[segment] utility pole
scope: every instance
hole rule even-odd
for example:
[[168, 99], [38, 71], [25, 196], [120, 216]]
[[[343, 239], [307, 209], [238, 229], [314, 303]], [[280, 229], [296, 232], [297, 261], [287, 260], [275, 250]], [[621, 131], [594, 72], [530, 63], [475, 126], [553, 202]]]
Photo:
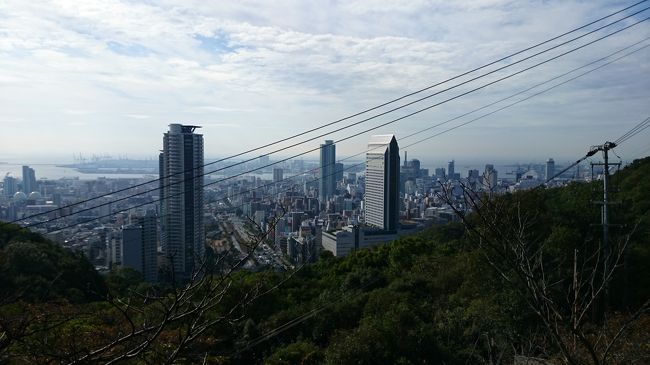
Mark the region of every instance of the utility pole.
[[604, 303], [606, 308], [609, 293], [609, 285], [607, 279], [608, 273], [610, 269], [610, 263], [611, 249], [609, 241], [609, 228], [611, 225], [609, 221], [609, 205], [614, 204], [609, 200], [610, 182], [610, 173], [609, 175], [610, 166], [613, 165], [620, 167], [620, 163], [609, 163], [608, 151], [618, 146], [612, 142], [606, 142], [602, 145], [592, 146], [587, 156], [592, 156], [602, 150], [603, 158], [603, 163], [592, 163], [592, 177], [593, 175], [593, 166], [603, 166], [603, 201], [597, 201], [594, 203], [602, 205], [601, 210], [602, 240], [603, 258], [603, 267]]

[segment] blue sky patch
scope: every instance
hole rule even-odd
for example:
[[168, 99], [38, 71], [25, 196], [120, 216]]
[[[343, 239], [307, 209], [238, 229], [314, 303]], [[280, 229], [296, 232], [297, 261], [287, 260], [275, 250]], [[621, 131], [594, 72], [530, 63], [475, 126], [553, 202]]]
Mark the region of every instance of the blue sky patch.
[[212, 37], [208, 37], [200, 35], [194, 35], [193, 38], [200, 42], [200, 48], [210, 53], [222, 54], [235, 52], [238, 49], [243, 47], [239, 46], [235, 46], [230, 44], [230, 40], [228, 36], [224, 34], [218, 34]]
[[146, 56], [152, 53], [149, 49], [139, 44], [125, 44], [117, 42], [112, 41], [108, 41], [106, 44], [109, 49], [114, 52], [118, 54], [129, 56], [138, 57]]

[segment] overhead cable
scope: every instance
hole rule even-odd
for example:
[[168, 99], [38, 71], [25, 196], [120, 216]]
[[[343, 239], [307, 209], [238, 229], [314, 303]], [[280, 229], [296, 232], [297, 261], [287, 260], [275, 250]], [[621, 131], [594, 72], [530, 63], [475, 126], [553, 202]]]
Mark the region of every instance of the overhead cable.
[[[168, 177], [198, 169], [269, 147], [324, 128], [372, 111], [449, 82], [513, 57], [588, 27], [610, 17], [621, 13], [647, 1], [643, 0], [603, 17], [549, 39], [503, 57], [458, 75], [373, 107], [360, 112], [322, 125], [280, 140], [211, 162], [198, 167], [141, 183], [128, 187], [66, 205], [52, 210], [34, 214], [27, 218], [45, 215], [57, 211], [76, 206], [114, 194], [144, 186]], [[634, 16], [649, 9], [644, 8], [615, 21], [602, 26], [584, 34], [537, 53], [456, 85], [382, 113], [376, 115], [353, 124], [309, 139], [263, 155], [273, 154], [305, 143], [376, 118], [406, 107], [473, 81], [524, 61], [579, 39]], [[231, 168], [254, 160], [259, 157], [255, 157], [203, 174], [205, 175]], [[134, 196], [140, 195], [158, 188], [135, 194]], [[16, 220], [9, 223], [19, 222]]]

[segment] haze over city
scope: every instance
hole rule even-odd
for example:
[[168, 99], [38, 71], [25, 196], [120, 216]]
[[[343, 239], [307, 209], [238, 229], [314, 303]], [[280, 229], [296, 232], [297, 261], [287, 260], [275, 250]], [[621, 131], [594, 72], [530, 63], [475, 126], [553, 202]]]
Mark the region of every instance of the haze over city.
[[[629, 5], [618, 1], [515, 2], [494, 0], [490, 1], [416, 1], [404, 3], [385, 1], [316, 2], [247, 2], [208, 4], [196, 2], [55, 1], [43, 3], [7, 0], [0, 5], [0, 126], [0, 159], [15, 162], [71, 162], [73, 153], [123, 155], [133, 158], [154, 158], [160, 148], [160, 136], [172, 122], [203, 126], [206, 158], [222, 157], [276, 140], [360, 111], [472, 69]], [[644, 118], [650, 96], [649, 51], [645, 49], [545, 94], [409, 149], [411, 154], [425, 160], [534, 160], [542, 163], [548, 156], [567, 161], [581, 156], [592, 145], [616, 138]], [[507, 96], [599, 58], [650, 36], [647, 22], [530, 71], [373, 132], [394, 133], [398, 138]], [[641, 138], [630, 141], [617, 152], [628, 160], [647, 152], [647, 139]], [[359, 152], [370, 133], [336, 145], [339, 157]], [[336, 139], [388, 120], [390, 115], [326, 137]], [[395, 117], [445, 99], [444, 94], [395, 113]], [[520, 65], [485, 78], [485, 83], [524, 68]], [[318, 146], [321, 139], [289, 151], [284, 156]], [[626, 19], [611, 30], [633, 23], [634, 19]], [[474, 84], [460, 87], [454, 93], [470, 90]]]

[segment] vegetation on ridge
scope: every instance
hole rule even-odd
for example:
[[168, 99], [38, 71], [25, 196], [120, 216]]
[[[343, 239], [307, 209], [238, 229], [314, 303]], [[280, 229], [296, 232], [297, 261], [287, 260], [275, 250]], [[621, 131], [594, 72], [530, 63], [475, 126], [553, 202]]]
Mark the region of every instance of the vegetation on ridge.
[[[590, 202], [598, 197], [595, 183], [510, 194], [483, 203], [479, 212], [466, 217], [466, 222], [434, 227], [418, 235], [397, 240], [391, 244], [359, 251], [343, 259], [324, 253], [316, 264], [304, 266], [292, 276], [270, 272], [238, 272], [229, 277], [227, 290], [206, 316], [213, 318], [226, 317], [183, 346], [175, 361], [227, 364], [331, 364], [512, 363], [514, 356], [540, 357], [552, 363], [650, 363], [650, 318], [647, 311], [650, 287], [650, 157], [633, 163], [614, 177], [620, 190], [614, 198], [623, 202], [612, 210], [612, 222], [624, 225], [612, 230], [612, 255], [620, 251], [620, 260], [607, 289], [609, 294], [592, 295], [602, 282], [602, 250], [598, 208]], [[66, 292], [63, 287], [51, 291], [57, 295], [32, 297], [36, 303], [23, 311], [49, 307], [55, 299], [73, 295], [66, 310], [72, 319], [0, 347], [0, 359], [10, 363], [68, 362], [78, 359], [130, 329], [129, 320], [154, 322], [159, 314], [156, 303], [142, 302], [134, 290], [122, 290], [122, 301], [131, 303], [126, 315], [110, 303], [88, 301], [105, 286], [90, 273], [83, 283], [68, 279], [79, 267], [55, 266], [61, 278], [84, 294]], [[7, 247], [20, 242], [34, 242], [36, 252], [57, 250], [36, 235], [2, 226], [0, 230], [0, 260], [2, 289], [10, 293], [19, 287], [19, 277], [43, 277], [42, 282], [53, 281], [48, 264], [40, 274], [37, 265], [22, 267], [19, 255], [7, 254]], [[129, 363], [161, 362], [180, 344], [186, 321], [169, 322], [147, 349], [123, 361]], [[21, 309], [6, 303], [0, 308], [2, 331], [6, 331], [7, 312], [17, 317]], [[106, 363], [120, 353], [108, 351], [93, 361]], [[242, 300], [254, 292], [255, 301]], [[89, 282], [94, 291], [83, 291]], [[37, 320], [26, 328], [40, 326]], [[128, 349], [129, 342], [118, 350]], [[174, 293], [160, 294], [172, 298]]]

